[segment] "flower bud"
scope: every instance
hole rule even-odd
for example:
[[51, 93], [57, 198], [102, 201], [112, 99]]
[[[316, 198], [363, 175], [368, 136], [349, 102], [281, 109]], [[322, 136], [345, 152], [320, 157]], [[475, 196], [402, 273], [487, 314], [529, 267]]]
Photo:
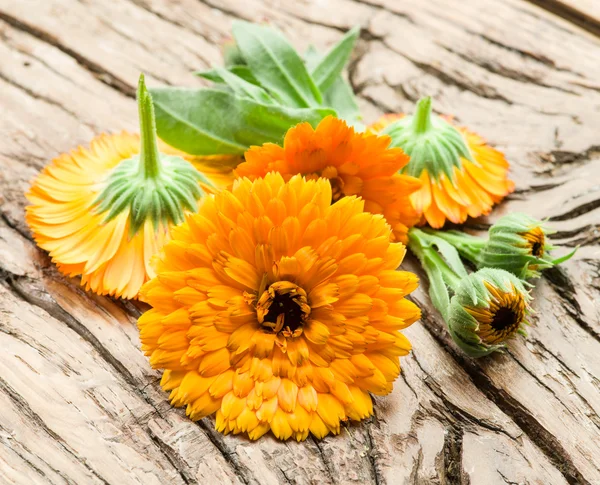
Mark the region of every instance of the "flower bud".
[[529, 306], [530, 296], [519, 279], [509, 272], [500, 269], [484, 268], [470, 275], [462, 280], [450, 302], [450, 306], [447, 317], [447, 322], [451, 336], [457, 345], [471, 357], [481, 357], [503, 348], [505, 341], [513, 337], [518, 333], [525, 334], [523, 327], [526, 323], [526, 317], [529, 312]]
[[549, 255], [552, 246], [548, 244], [546, 236], [554, 232], [545, 226], [543, 222], [522, 213], [514, 213], [503, 217], [489, 229], [489, 238], [479, 255], [479, 267], [489, 267], [503, 269], [523, 279], [539, 277], [541, 270], [548, 268], [571, 257], [574, 252], [559, 260], [552, 260]]

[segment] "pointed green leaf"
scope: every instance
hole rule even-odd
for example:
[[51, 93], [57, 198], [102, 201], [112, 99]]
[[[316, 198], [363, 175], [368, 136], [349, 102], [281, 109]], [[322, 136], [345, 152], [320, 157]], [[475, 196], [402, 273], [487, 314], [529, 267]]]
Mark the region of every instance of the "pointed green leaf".
[[289, 128], [305, 120], [314, 126], [326, 116], [337, 114], [333, 110], [324, 108], [314, 109], [301, 109], [265, 104], [246, 98], [242, 98], [226, 91], [210, 89], [161, 88], [151, 90], [155, 106], [157, 131], [160, 138], [172, 146], [190, 154], [199, 155], [224, 154], [241, 154], [252, 145], [260, 145], [267, 142], [277, 143], [282, 141], [284, 135]]
[[355, 27], [344, 35], [340, 41], [328, 52], [320, 60], [310, 71], [312, 76], [321, 92], [325, 93], [329, 88], [333, 86], [348, 61], [357, 39], [360, 31], [360, 27]]
[[435, 262], [426, 257], [423, 262], [424, 268], [427, 274], [429, 282], [429, 294], [434, 307], [441, 313], [444, 318], [446, 318], [450, 303], [450, 299], [448, 289], [444, 280], [442, 272]]
[[432, 243], [437, 249], [451, 269], [461, 278], [469, 276], [460, 258], [458, 250], [452, 245], [443, 239], [433, 236], [429, 236]]
[[262, 86], [276, 95], [288, 106], [297, 107], [318, 107], [322, 102], [322, 96], [314, 81], [308, 72], [301, 58], [284, 36], [273, 28], [255, 25], [247, 22], [235, 21], [232, 27], [232, 31], [242, 55], [251, 71]]
[[[359, 131], [364, 131], [365, 127], [360, 121], [362, 118], [354, 93], [351, 87], [341, 74], [338, 74], [333, 84], [328, 90], [323, 92], [323, 105], [335, 109], [339, 117]], [[319, 64], [321, 57], [314, 46], [310, 45], [305, 54], [305, 61], [309, 71], [313, 72], [314, 68]]]
[[362, 118], [354, 93], [348, 82], [339, 75], [332, 86], [324, 94], [324, 100], [323, 105], [335, 109], [339, 117], [345, 120], [358, 131], [364, 131], [365, 127], [360, 121]]
[[579, 244], [578, 246], [574, 248], [571, 252], [561, 257], [555, 259], [550, 262], [554, 265], [558, 265], [568, 260], [573, 257], [579, 248]]
[[244, 80], [228, 71], [227, 69], [221, 68], [217, 68], [216, 71], [224, 81], [233, 91], [233, 92], [241, 97], [246, 97], [265, 104], [275, 104], [275, 100], [263, 89]]
[[[234, 65], [226, 68], [229, 72], [235, 75], [254, 85], [260, 85], [248, 67], [244, 65]], [[197, 71], [193, 73], [198, 76], [212, 81], [216, 83], [225, 83], [224, 79], [218, 74], [218, 68], [204, 71]]]

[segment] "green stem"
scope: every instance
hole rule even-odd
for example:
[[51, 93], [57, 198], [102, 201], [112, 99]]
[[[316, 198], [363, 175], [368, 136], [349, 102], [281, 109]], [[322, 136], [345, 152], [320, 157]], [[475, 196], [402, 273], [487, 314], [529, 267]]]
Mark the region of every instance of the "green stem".
[[457, 231], [440, 231], [432, 229], [425, 229], [425, 232], [444, 240], [455, 247], [462, 257], [472, 262], [477, 266], [479, 263], [479, 255], [481, 251], [487, 244], [487, 240], [482, 238], [481, 238]]
[[432, 101], [431, 97], [424, 97], [419, 100], [417, 104], [412, 123], [413, 129], [416, 134], [422, 134], [428, 131], [431, 127], [431, 113]]
[[450, 299], [448, 286], [455, 294], [461, 282], [461, 278], [455, 273], [435, 249], [431, 246], [426, 233], [416, 228], [412, 228], [409, 234], [409, 242], [408, 247], [420, 261], [427, 275], [430, 285], [429, 290], [430, 298], [434, 305], [442, 315], [447, 322]]
[[160, 158], [156, 136], [155, 114], [151, 96], [148, 92], [144, 80], [144, 75], [141, 73], [138, 85], [137, 95], [139, 116], [140, 128], [141, 146], [139, 158], [140, 158], [140, 172], [146, 178], [157, 178], [161, 171], [161, 165]]

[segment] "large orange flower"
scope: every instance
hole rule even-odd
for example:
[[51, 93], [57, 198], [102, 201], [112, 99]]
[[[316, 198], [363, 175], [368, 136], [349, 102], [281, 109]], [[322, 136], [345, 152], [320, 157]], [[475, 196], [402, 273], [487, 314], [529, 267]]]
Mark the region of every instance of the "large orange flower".
[[259, 147], [252, 147], [245, 154], [246, 161], [236, 168], [237, 176], [255, 179], [273, 171], [279, 171], [286, 181], [298, 173], [310, 178], [323, 177], [329, 179], [332, 187], [332, 203], [345, 196], [356, 195], [364, 198], [366, 211], [384, 215], [391, 226], [396, 239], [407, 243], [407, 230], [419, 221], [419, 216], [410, 203], [409, 196], [420, 187], [420, 182], [412, 177], [398, 174], [399, 170], [407, 164], [409, 159], [400, 148], [389, 149], [390, 138], [386, 136], [375, 136], [371, 134], [357, 133], [342, 120], [330, 116], [326, 118], [314, 129], [307, 123], [302, 123], [290, 129], [286, 134], [283, 147], [269, 143]]
[[195, 421], [216, 412], [216, 428], [221, 432], [246, 433], [255, 440], [270, 430], [280, 439], [305, 439], [310, 432], [320, 438], [330, 433], [340, 433], [340, 421], [364, 419], [373, 413], [370, 393], [387, 395], [400, 372], [399, 357], [409, 352], [411, 343], [398, 331], [419, 319], [419, 309], [404, 297], [418, 286], [415, 274], [396, 270], [406, 253], [403, 244], [390, 242], [391, 229], [382, 216], [364, 212], [364, 200], [348, 196], [331, 206], [332, 190], [326, 179], [309, 180], [297, 175], [285, 183], [281, 174], [271, 173], [261, 180], [238, 179], [229, 191], [205, 198], [198, 212], [187, 216], [187, 222], [173, 229], [172, 239], [156, 259], [156, 277], [141, 288], [141, 298], [154, 307], [138, 319], [143, 348], [154, 368], [165, 369], [161, 384], [175, 406], [187, 406], [187, 414]]
[[392, 146], [401, 147], [411, 156], [411, 160], [402, 172], [419, 178], [423, 186], [410, 197], [414, 208], [423, 215], [424, 220], [433, 228], [442, 228], [446, 220], [456, 223], [463, 223], [468, 216], [475, 217], [488, 214], [493, 206], [514, 190], [514, 183], [508, 177], [509, 165], [502, 153], [487, 145], [480, 136], [462, 127], [454, 125], [450, 118], [443, 118], [431, 114], [431, 98], [425, 98], [418, 102], [416, 113], [412, 117], [401, 114], [386, 115], [368, 128], [372, 133], [385, 133], [392, 137]]

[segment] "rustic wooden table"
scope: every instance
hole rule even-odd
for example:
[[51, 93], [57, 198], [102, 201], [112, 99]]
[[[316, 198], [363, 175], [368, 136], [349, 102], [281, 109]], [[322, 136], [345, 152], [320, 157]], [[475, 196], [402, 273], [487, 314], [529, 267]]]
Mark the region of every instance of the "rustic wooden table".
[[[212, 484], [337, 483], [600, 484], [600, 40], [600, 7], [597, 0], [171, 0], [0, 0], [0, 441], [0, 484]], [[423, 309], [423, 320], [405, 331], [415, 347], [391, 396], [376, 399], [376, 416], [368, 422], [346, 427], [340, 436], [318, 441], [280, 443], [268, 436], [257, 443], [214, 432], [212, 419], [191, 423], [181, 410], [172, 409], [140, 349], [134, 304], [86, 294], [74, 282], [58, 275], [45, 253], [35, 248], [23, 219], [24, 193], [31, 178], [52, 158], [103, 131], [136, 130], [134, 87], [141, 70], [151, 84], [200, 85], [191, 72], [221, 62], [219, 43], [228, 35], [232, 18], [274, 22], [303, 50], [310, 40], [322, 49], [336, 41], [345, 30], [358, 23], [364, 28], [349, 74], [368, 122], [384, 112], [409, 110], [420, 95], [433, 94], [437, 109], [476, 129], [509, 156], [518, 190], [482, 225], [509, 211], [521, 210], [550, 219], [557, 229], [556, 240], [566, 246], [582, 245], [576, 257], [540, 280], [534, 294], [536, 313], [528, 340], [514, 342], [507, 353], [476, 361], [468, 360], [450, 341], [423, 288], [414, 296]]]

